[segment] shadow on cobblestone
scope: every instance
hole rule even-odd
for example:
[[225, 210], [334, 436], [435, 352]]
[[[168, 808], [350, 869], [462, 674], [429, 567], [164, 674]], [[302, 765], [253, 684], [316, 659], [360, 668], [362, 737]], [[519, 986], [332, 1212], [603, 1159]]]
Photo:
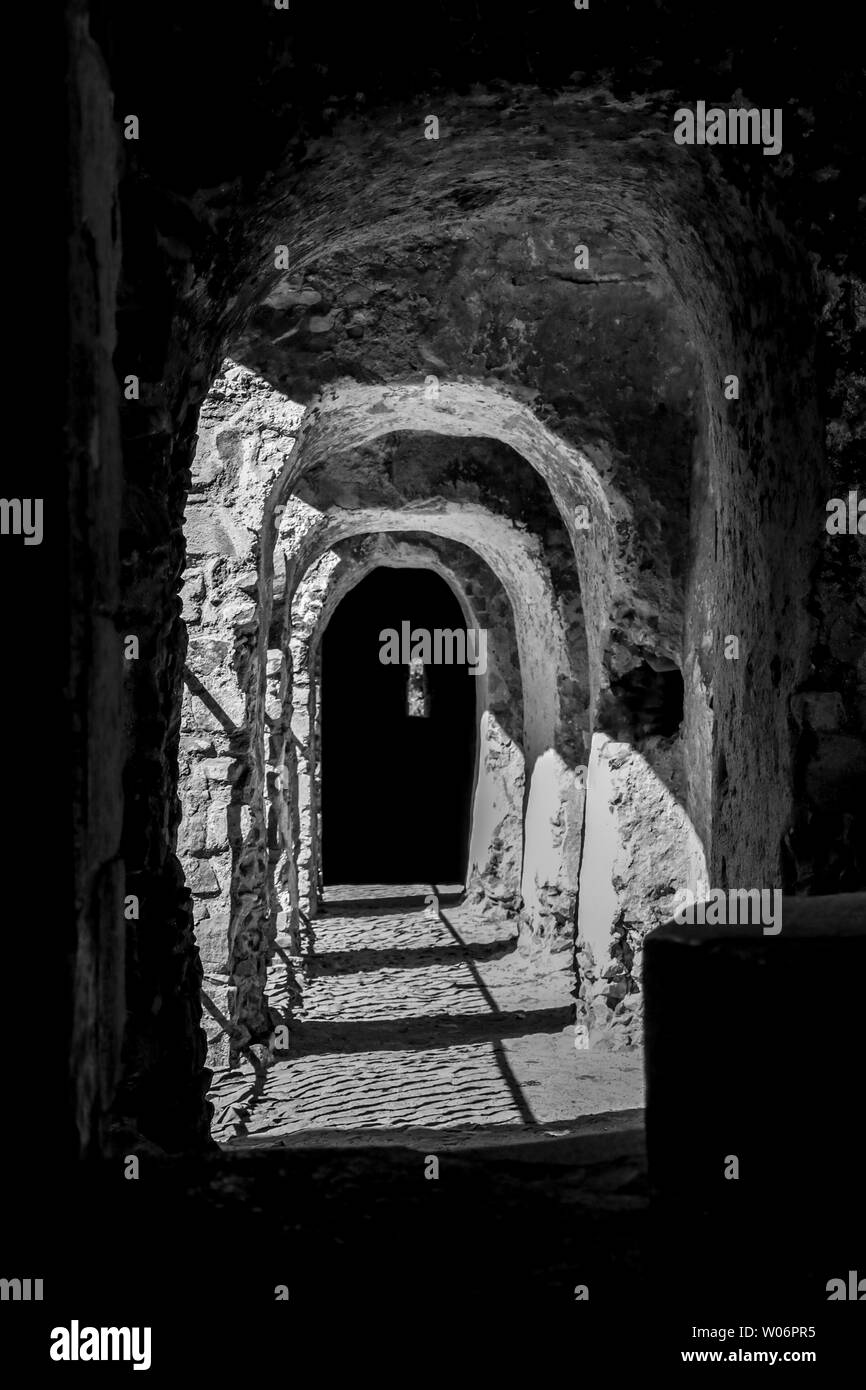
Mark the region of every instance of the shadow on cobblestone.
[[349, 951], [318, 952], [304, 963], [307, 973], [311, 978], [321, 974], [352, 974], [376, 971], [385, 968], [422, 968], [428, 965], [448, 964], [466, 959], [477, 961], [489, 961], [502, 959], [515, 953], [514, 940], [489, 942], [385, 949], [360, 948]]
[[478, 1043], [494, 1043], [503, 1038], [557, 1032], [568, 1025], [573, 1016], [571, 1007], [507, 1013], [464, 1015], [445, 1014], [387, 1020], [380, 1019], [357, 1022], [305, 1022], [296, 1029], [295, 1055], [299, 1057], [332, 1053], [372, 1052], [386, 1050], [440, 1049]]
[[288, 1043], [265, 1071], [251, 1059], [215, 1075], [211, 1096], [215, 1107], [212, 1134], [220, 1143], [264, 1146], [330, 1131], [334, 1143], [339, 1135], [423, 1132], [478, 1134], [498, 1126], [504, 1137], [517, 1125], [528, 1135], [550, 1124], [567, 1125], [584, 1116], [639, 1109], [643, 1100], [641, 1055], [576, 1051], [574, 1033], [573, 971], [563, 955], [529, 959], [516, 950], [515, 922], [500, 911], [485, 911], [456, 893], [433, 894], [407, 885], [344, 885], [329, 889], [329, 913], [302, 931], [298, 955], [279, 943], [267, 982], [271, 1009], [287, 1025]]

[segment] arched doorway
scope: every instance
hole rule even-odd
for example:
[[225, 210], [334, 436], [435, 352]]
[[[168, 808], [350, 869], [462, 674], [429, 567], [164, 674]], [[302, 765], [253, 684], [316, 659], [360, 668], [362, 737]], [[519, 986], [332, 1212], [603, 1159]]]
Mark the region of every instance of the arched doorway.
[[327, 628], [322, 643], [322, 863], [324, 883], [462, 883], [466, 869], [475, 750], [476, 680], [467, 664], [407, 663], [382, 658], [408, 654], [384, 651], [388, 629], [400, 636], [408, 623], [408, 632], [466, 631], [465, 619], [454, 593], [440, 576], [427, 570], [378, 568], [362, 580], [340, 603]]

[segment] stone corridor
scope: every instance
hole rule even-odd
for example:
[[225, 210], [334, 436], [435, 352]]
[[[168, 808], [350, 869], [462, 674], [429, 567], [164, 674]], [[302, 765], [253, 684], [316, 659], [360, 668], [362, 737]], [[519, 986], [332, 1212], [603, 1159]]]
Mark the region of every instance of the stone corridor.
[[441, 884], [438, 913], [425, 884], [343, 886], [327, 889], [327, 913], [303, 926], [299, 944], [280, 937], [268, 982], [270, 1007], [288, 1017], [289, 990], [300, 988], [302, 1002], [293, 1004], [288, 1053], [276, 1054], [270, 1065], [255, 1057], [215, 1074], [213, 1138], [232, 1147], [324, 1144], [419, 1140], [435, 1130], [437, 1149], [569, 1134], [579, 1119], [643, 1106], [643, 1080], [640, 1054], [575, 1049], [573, 974], [569, 953], [527, 955], [517, 950], [516, 926], [504, 915], [461, 900], [452, 887]]
[[[64, 3], [10, 7], [6, 47], [28, 80], [6, 143], [25, 211], [13, 245], [14, 415], [29, 440], [4, 458], [0, 559], [7, 561], [7, 768], [9, 920], [0, 1330], [6, 1363], [45, 1374], [51, 1329], [153, 1330], [153, 1386], [231, 1384], [371, 1371], [382, 1390], [420, 1380], [514, 1384], [522, 1348], [532, 1377], [667, 1378], [703, 1329], [756, 1328], [814, 1329], [821, 1383], [845, 1387], [862, 1353], [862, 1308], [832, 1295], [837, 1279], [866, 1299], [866, 1156], [859, 1122], [866, 940], [866, 252], [862, 142], [865, 84], [850, 4], [802, 15], [786, 0], [704, 7], [687, 0], [583, 0], [505, 7], [497, 0], [403, 6], [249, 0], [232, 5]], [[34, 902], [49, 892], [48, 923], [30, 927]], [[800, 1350], [774, 1331], [764, 1349]]]

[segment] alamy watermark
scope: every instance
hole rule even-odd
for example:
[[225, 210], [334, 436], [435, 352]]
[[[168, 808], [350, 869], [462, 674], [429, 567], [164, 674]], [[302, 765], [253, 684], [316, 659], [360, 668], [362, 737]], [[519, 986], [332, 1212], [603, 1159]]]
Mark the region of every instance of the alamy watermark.
[[831, 535], [851, 534], [866, 535], [866, 498], [860, 498], [857, 489], [848, 492], [847, 498], [830, 498], [826, 504], [827, 515], [825, 525], [827, 533]]
[[0, 1283], [0, 1301], [43, 1301], [43, 1279], [19, 1278], [1, 1278]]
[[782, 148], [782, 110], [755, 108], [707, 108], [705, 101], [697, 101], [695, 112], [688, 108], [679, 108], [675, 113], [674, 139], [677, 144], [700, 145], [764, 145], [764, 155], [778, 155]]
[[467, 665], [470, 674], [477, 677], [487, 672], [487, 630], [482, 628], [456, 629], [412, 629], [410, 621], [402, 621], [399, 634], [394, 628], [380, 630], [379, 638], [380, 645], [379, 660], [384, 665]]
[[10, 499], [0, 498], [0, 535], [23, 535], [25, 545], [40, 545], [43, 539], [43, 499]]
[[762, 924], [764, 935], [778, 935], [782, 929], [782, 893], [780, 889], [733, 889], [729, 890], [713, 889], [704, 897], [698, 898], [688, 889], [680, 889], [676, 895], [673, 919], [678, 925], [735, 925]]
[[80, 1326], [78, 1320], [73, 1319], [69, 1328], [56, 1326], [51, 1332], [50, 1358], [56, 1361], [132, 1361], [134, 1371], [149, 1369], [151, 1364], [151, 1349], [152, 1329], [148, 1327], [106, 1327]]
[[859, 1277], [857, 1270], [849, 1270], [847, 1282], [842, 1278], [837, 1277], [829, 1280], [826, 1285], [826, 1291], [828, 1295], [828, 1301], [866, 1301], [866, 1278]]

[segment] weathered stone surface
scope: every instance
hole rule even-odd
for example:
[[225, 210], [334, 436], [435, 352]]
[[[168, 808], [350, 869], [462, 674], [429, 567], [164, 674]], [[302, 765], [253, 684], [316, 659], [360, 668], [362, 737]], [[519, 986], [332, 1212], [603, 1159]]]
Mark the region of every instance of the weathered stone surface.
[[197, 925], [196, 938], [206, 981], [211, 981], [215, 977], [223, 977], [227, 979], [230, 965], [228, 918], [225, 914], [211, 914], [207, 920]]
[[230, 807], [223, 804], [212, 805], [208, 807], [203, 848], [208, 854], [219, 854], [229, 849], [229, 824], [232, 813]]
[[572, 769], [552, 750], [547, 750], [532, 768], [526, 818], [526, 840], [523, 867], [522, 892], [524, 911], [528, 916], [534, 933], [553, 949], [572, 949], [575, 911], [578, 893], [578, 875], [583, 841], [585, 802], [585, 768]]
[[202, 760], [198, 765], [208, 782], [225, 783], [236, 779], [240, 771], [232, 758], [227, 757], [221, 758], [209, 758]]
[[591, 1045], [619, 1045], [640, 1041], [637, 1022], [625, 1038], [610, 1034], [618, 1001], [640, 988], [643, 940], [647, 932], [662, 923], [670, 914], [674, 894], [685, 887], [698, 896], [708, 887], [705, 851], [677, 795], [679, 790], [678, 759], [663, 756], [670, 750], [653, 739], [642, 754], [630, 745], [593, 736], [586, 788], [587, 830], [578, 906], [577, 963], [580, 982], [578, 1016], [587, 1024]]
[[836, 691], [829, 692], [810, 692], [792, 697], [791, 704], [792, 712], [800, 724], [804, 723], [816, 731], [834, 731], [843, 728], [846, 718], [844, 702], [840, 693]]
[[185, 874], [187, 883], [192, 893], [198, 897], [208, 897], [218, 895], [220, 891], [219, 881], [211, 865], [207, 860], [195, 859], [186, 861], [185, 868]]

